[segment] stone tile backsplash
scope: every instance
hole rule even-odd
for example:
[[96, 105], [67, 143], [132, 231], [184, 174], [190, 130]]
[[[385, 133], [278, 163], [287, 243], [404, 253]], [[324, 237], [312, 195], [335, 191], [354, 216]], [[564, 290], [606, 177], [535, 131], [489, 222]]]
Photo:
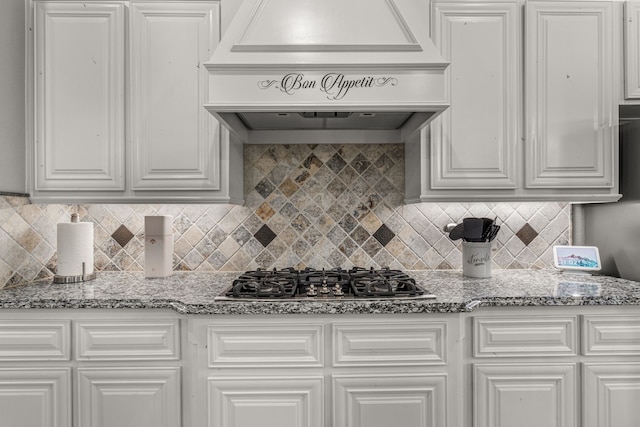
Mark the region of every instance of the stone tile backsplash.
[[571, 241], [571, 206], [567, 203], [425, 203], [403, 206], [404, 170], [403, 145], [246, 145], [244, 149], [245, 206], [223, 205], [119, 205], [33, 205], [26, 197], [0, 196], [0, 288], [52, 278], [56, 265], [56, 223], [69, 221], [72, 212], [79, 212], [81, 220], [94, 222], [95, 267], [98, 271], [111, 270], [142, 271], [144, 260], [144, 215], [172, 215], [174, 219], [174, 270], [239, 271], [247, 269], [282, 267], [388, 266], [403, 269], [461, 269], [461, 241], [452, 242], [442, 230], [447, 223], [460, 221], [466, 216], [495, 217], [502, 226], [496, 241], [493, 258], [494, 268], [544, 269], [552, 266], [552, 245], [567, 244]]

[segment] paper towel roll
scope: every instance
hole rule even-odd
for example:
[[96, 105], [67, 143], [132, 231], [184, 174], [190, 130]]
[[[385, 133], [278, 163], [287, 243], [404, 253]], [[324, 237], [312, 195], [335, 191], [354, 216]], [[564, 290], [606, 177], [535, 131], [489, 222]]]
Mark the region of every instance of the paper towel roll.
[[93, 223], [87, 222], [79, 222], [75, 223], [61, 223], [57, 224], [57, 249], [58, 255], [57, 276], [80, 276], [83, 274], [82, 267], [82, 263], [85, 262], [85, 275], [91, 274], [94, 270]]

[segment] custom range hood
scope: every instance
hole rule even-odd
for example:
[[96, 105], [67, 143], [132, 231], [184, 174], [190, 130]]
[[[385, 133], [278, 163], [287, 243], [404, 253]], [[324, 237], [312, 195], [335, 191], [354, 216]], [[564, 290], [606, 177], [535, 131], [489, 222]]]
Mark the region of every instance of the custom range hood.
[[241, 141], [251, 143], [271, 143], [402, 142], [449, 106], [444, 73], [449, 63], [443, 60], [428, 34], [429, 1], [416, 0], [244, 0], [210, 59], [205, 65], [209, 72], [209, 97], [205, 108], [213, 114]]

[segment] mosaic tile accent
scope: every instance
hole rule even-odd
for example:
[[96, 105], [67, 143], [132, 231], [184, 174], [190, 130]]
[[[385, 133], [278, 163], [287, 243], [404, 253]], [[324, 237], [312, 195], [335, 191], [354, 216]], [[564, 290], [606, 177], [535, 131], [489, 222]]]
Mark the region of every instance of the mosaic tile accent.
[[123, 248], [134, 236], [128, 228], [123, 224], [113, 233], [111, 237]]
[[270, 229], [268, 225], [264, 224], [254, 235], [254, 236], [262, 246], [266, 247], [277, 237], [275, 233]]
[[144, 215], [171, 215], [174, 219], [174, 269], [182, 271], [238, 271], [257, 268], [313, 266], [319, 268], [366, 266], [421, 270], [461, 269], [461, 244], [450, 240], [443, 230], [444, 225], [470, 216], [495, 218], [502, 227], [496, 239], [493, 257], [494, 269], [543, 269], [552, 267], [552, 246], [571, 242], [571, 206], [567, 203], [425, 203], [403, 206], [404, 170], [404, 146], [399, 144], [383, 145], [246, 145], [244, 155], [245, 206], [218, 205], [33, 205], [24, 197], [0, 196], [0, 287], [18, 285], [34, 281], [51, 279], [56, 265], [56, 223], [70, 221], [71, 212], [78, 212], [81, 220], [94, 222], [95, 268], [99, 271], [144, 271]]
[[537, 232], [530, 224], [526, 223], [516, 234], [516, 235], [525, 245], [529, 245], [535, 238], [538, 234]]

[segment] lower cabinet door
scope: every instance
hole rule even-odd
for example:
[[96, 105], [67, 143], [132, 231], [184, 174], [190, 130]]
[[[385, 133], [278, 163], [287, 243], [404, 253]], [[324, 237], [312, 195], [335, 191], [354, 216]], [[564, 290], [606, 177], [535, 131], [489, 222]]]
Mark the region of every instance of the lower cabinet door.
[[634, 427], [639, 425], [640, 421], [640, 364], [636, 363], [594, 364], [588, 363], [583, 366], [584, 389], [583, 402], [583, 427]]
[[71, 368], [52, 368], [46, 369], [30, 368], [28, 369], [0, 369], [0, 426], [5, 427], [67, 427], [71, 425]]
[[79, 427], [180, 427], [181, 421], [180, 367], [169, 368], [78, 368], [77, 408]]
[[324, 408], [323, 404], [324, 390], [322, 376], [287, 377], [208, 377], [209, 418], [207, 426], [214, 427], [324, 427]]
[[571, 363], [564, 364], [474, 364], [474, 427], [494, 427], [498, 426], [509, 427], [577, 427], [577, 398], [578, 394], [576, 370], [576, 365]]
[[442, 374], [418, 374], [414, 375], [398, 374], [386, 374], [382, 375], [333, 375], [333, 427], [446, 427], [446, 376]]

